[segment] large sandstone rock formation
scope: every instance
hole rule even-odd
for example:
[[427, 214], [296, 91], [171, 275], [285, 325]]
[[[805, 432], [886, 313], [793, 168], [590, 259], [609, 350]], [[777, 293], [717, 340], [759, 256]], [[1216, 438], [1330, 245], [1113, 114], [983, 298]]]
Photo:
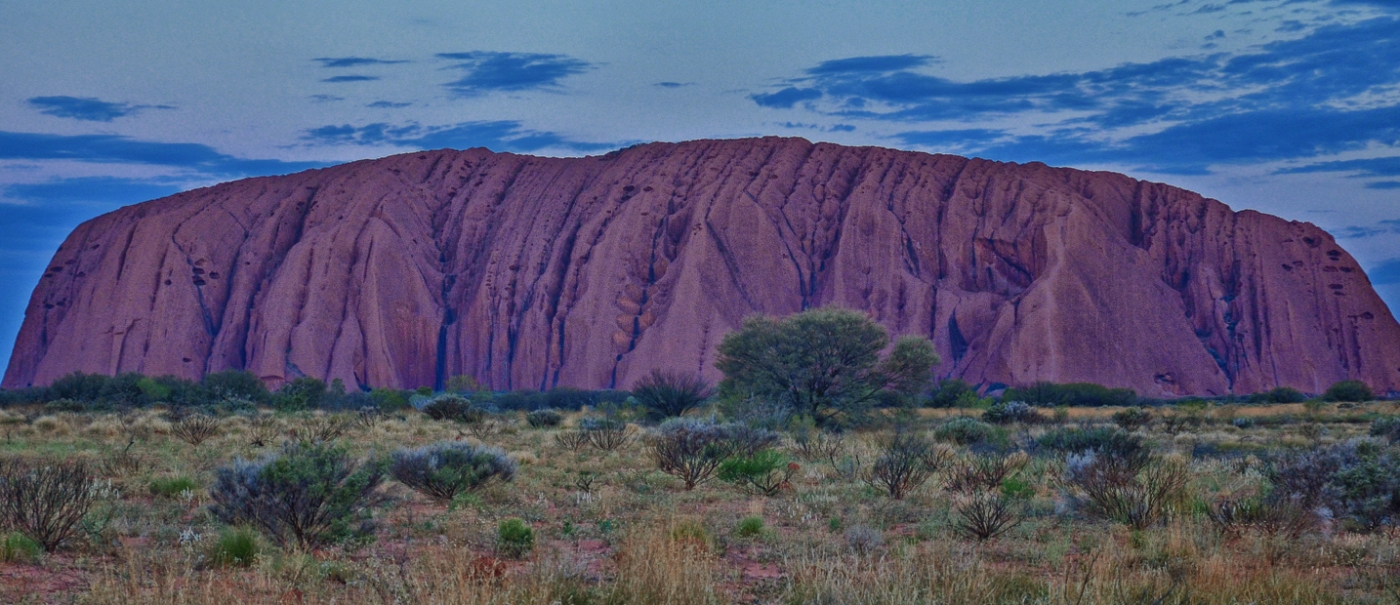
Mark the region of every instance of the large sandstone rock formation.
[[1381, 390], [1400, 390], [1400, 328], [1355, 261], [1319, 228], [1250, 211], [1239, 212], [1190, 192], [1115, 174], [767, 138], [641, 145], [599, 157], [561, 159], [453, 149], [407, 154], [285, 176], [237, 181], [128, 207], [84, 223], [64, 243], [32, 297], [3, 385], [44, 384], [72, 371], [197, 377], [224, 368], [245, 368], [274, 383], [303, 375], [369, 386], [416, 387], [466, 373], [498, 389], [626, 386], [656, 366], [704, 373], [713, 380], [715, 344], [748, 313], [785, 314], [824, 304], [864, 309], [894, 332], [929, 335], [944, 361], [936, 373], [983, 384], [1090, 381], [1156, 395], [1251, 393], [1283, 384], [1316, 393], [1339, 379], [1358, 378]]

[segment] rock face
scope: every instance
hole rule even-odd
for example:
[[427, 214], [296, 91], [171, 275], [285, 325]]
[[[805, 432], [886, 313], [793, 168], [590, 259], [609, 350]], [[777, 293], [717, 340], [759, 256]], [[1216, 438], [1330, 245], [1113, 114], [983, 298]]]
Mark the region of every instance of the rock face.
[[702, 373], [715, 380], [715, 345], [749, 313], [786, 314], [825, 304], [865, 310], [894, 333], [926, 334], [944, 359], [936, 374], [983, 384], [1088, 381], [1159, 396], [1256, 392], [1281, 385], [1316, 393], [1341, 379], [1358, 378], [1381, 390], [1400, 390], [1400, 328], [1354, 260], [1315, 226], [1228, 207], [1188, 191], [1113, 174], [774, 138], [641, 145], [595, 158], [543, 158], [471, 150], [419, 152], [285, 176], [238, 181], [131, 206], [86, 222], [69, 235], [34, 293], [3, 386], [43, 385], [71, 371], [195, 377], [227, 368], [245, 368], [274, 383], [305, 375], [365, 386], [416, 387], [466, 373], [495, 388], [626, 387], [656, 366]]

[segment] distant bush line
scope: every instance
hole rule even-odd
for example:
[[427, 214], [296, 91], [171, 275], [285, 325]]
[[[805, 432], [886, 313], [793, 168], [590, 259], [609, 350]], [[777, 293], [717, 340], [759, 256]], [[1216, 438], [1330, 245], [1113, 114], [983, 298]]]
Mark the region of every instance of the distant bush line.
[[[276, 390], [269, 390], [255, 375], [246, 371], [230, 370], [212, 373], [197, 381], [170, 376], [148, 377], [136, 372], [113, 375], [71, 373], [42, 388], [0, 389], [0, 407], [44, 404], [56, 411], [97, 411], [146, 407], [157, 404], [175, 407], [227, 408], [228, 413], [257, 406], [285, 410], [353, 411], [368, 408], [391, 411], [413, 407], [413, 402], [435, 394], [427, 386], [412, 390], [347, 388], [337, 379], [328, 384], [315, 378], [296, 378]], [[1036, 383], [1021, 387], [989, 386], [988, 391], [1002, 390], [997, 397], [979, 395], [979, 387], [954, 378], [944, 379], [910, 403], [933, 408], [988, 408], [1004, 402], [1022, 402], [1037, 407], [1136, 407], [1186, 403], [1286, 404], [1321, 400], [1339, 402], [1372, 400], [1377, 395], [1358, 381], [1341, 381], [1321, 394], [1311, 395], [1286, 386], [1260, 393], [1206, 398], [1191, 397], [1170, 401], [1140, 396], [1131, 389], [1111, 388], [1091, 383]], [[469, 395], [474, 408], [500, 412], [549, 410], [576, 411], [585, 407], [616, 406], [654, 396], [654, 383], [638, 382], [642, 390], [636, 393], [620, 390], [591, 390], [563, 387], [546, 390], [490, 391], [464, 376], [448, 382], [449, 391]], [[877, 402], [876, 407], [898, 407], [902, 401]], [[714, 392], [702, 392], [696, 402], [707, 400]]]
[[[0, 407], [42, 404], [60, 411], [97, 411], [138, 408], [159, 404], [175, 407], [227, 408], [230, 412], [258, 406], [290, 411], [301, 410], [349, 411], [373, 408], [388, 411], [410, 408], [413, 398], [433, 395], [432, 389], [426, 387], [410, 390], [376, 388], [367, 391], [358, 387], [347, 388], [338, 378], [329, 384], [314, 378], [296, 378], [275, 391], [267, 389], [259, 378], [247, 371], [230, 370], [208, 374], [199, 382], [172, 376], [148, 377], [135, 372], [109, 376], [97, 374], [74, 373], [60, 378], [49, 386], [18, 389], [0, 389]], [[582, 408], [622, 404], [631, 393], [615, 390], [589, 390], [561, 387], [545, 391], [524, 390], [497, 392], [486, 390], [467, 391], [474, 405], [496, 411], [577, 410]], [[481, 389], [473, 381], [453, 381], [464, 388]]]

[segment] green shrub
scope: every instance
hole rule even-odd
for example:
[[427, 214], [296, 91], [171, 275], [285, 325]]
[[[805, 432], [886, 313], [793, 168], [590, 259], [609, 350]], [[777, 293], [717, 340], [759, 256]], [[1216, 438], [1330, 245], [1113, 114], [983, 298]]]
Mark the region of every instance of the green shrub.
[[1280, 386], [1263, 393], [1257, 393], [1249, 397], [1248, 401], [1252, 403], [1285, 404], [1300, 403], [1308, 399], [1307, 395], [1291, 387]]
[[1375, 443], [1362, 441], [1344, 444], [1336, 448], [1342, 463], [1332, 477], [1334, 490], [1349, 523], [1363, 530], [1375, 530], [1383, 527], [1400, 525], [1400, 454], [1393, 450], [1384, 450]]
[[1048, 431], [1037, 440], [1037, 447], [1059, 454], [1081, 453], [1087, 451], [1099, 452], [1112, 457], [1123, 458], [1137, 457], [1145, 454], [1147, 450], [1141, 438], [1116, 428], [1098, 427], [1089, 429], [1073, 428], [1061, 428]]
[[149, 491], [152, 495], [169, 498], [174, 498], [186, 491], [192, 492], [200, 488], [195, 481], [187, 477], [179, 476], [181, 477], [167, 477], [154, 479], [149, 485]]
[[371, 402], [380, 410], [384, 412], [396, 412], [411, 407], [408, 396], [402, 391], [391, 389], [374, 389], [369, 394]]
[[998, 445], [1005, 444], [1007, 439], [1005, 430], [969, 417], [957, 417], [946, 422], [934, 429], [933, 436], [938, 441], [963, 445], [991, 444]]
[[991, 406], [984, 411], [982, 418], [985, 422], [996, 424], [1009, 424], [1013, 423], [1038, 424], [1046, 419], [1027, 403], [1020, 401], [1002, 401]]
[[933, 389], [927, 402], [927, 407], [940, 408], [949, 408], [957, 406], [961, 396], [965, 393], [970, 393], [972, 398], [976, 400], [976, 392], [974, 388], [963, 380], [955, 378], [949, 378], [943, 380]]
[[272, 405], [280, 411], [295, 411], [317, 409], [321, 404], [327, 393], [326, 384], [321, 380], [309, 377], [301, 377], [288, 382], [282, 386], [272, 398]]
[[1118, 426], [1127, 431], [1131, 432], [1148, 425], [1152, 422], [1154, 418], [1152, 413], [1147, 408], [1126, 408], [1113, 414], [1112, 419]]
[[1358, 380], [1343, 380], [1330, 386], [1323, 395], [1323, 400], [1331, 402], [1355, 402], [1360, 403], [1375, 400], [1375, 395], [1368, 385]]
[[378, 463], [358, 464], [342, 449], [326, 443], [292, 442], [285, 445], [280, 454], [255, 462], [239, 460], [216, 471], [215, 483], [210, 489], [211, 513], [222, 522], [232, 525], [248, 524], [258, 528], [280, 546], [296, 545], [305, 548], [315, 548], [342, 541], [366, 539], [373, 536], [371, 508], [380, 501], [376, 491], [384, 477], [383, 465]]
[[394, 453], [389, 474], [395, 479], [415, 490], [441, 501], [450, 501], [462, 493], [479, 489], [495, 481], [506, 482], [513, 480], [517, 464], [498, 448], [474, 445], [461, 442], [441, 442], [415, 449], [401, 449]]
[[260, 547], [257, 534], [253, 529], [245, 527], [235, 527], [226, 529], [220, 533], [212, 548], [210, 558], [215, 565], [245, 567], [254, 563], [260, 552]]
[[51, 401], [44, 404], [43, 409], [46, 414], [53, 414], [66, 412], [79, 413], [88, 410], [90, 406], [80, 401], [65, 398]]
[[526, 420], [529, 426], [536, 428], [546, 428], [559, 426], [563, 421], [563, 416], [559, 411], [552, 409], [546, 408], [529, 412], [526, 416]]
[[1001, 492], [1005, 497], [1018, 500], [1029, 500], [1034, 497], [1036, 490], [1034, 486], [1028, 480], [1018, 476], [1013, 476], [1005, 479], [1001, 484]]
[[535, 542], [535, 538], [533, 530], [525, 521], [519, 518], [510, 518], [500, 522], [498, 526], [497, 548], [503, 555], [513, 558], [518, 558], [522, 557], [533, 549]]
[[447, 420], [468, 424], [481, 422], [485, 417], [485, 411], [475, 407], [466, 398], [453, 394], [443, 394], [424, 401], [420, 404], [415, 404], [421, 412], [435, 420]]
[[737, 485], [742, 489], [767, 496], [772, 496], [788, 485], [791, 478], [800, 467], [781, 453], [773, 450], [761, 450], [748, 455], [738, 455], [725, 460], [719, 465], [716, 475], [720, 480]]
[[1400, 416], [1382, 416], [1373, 420], [1370, 429], [1370, 436], [1383, 437], [1391, 443], [1400, 442]]
[[757, 537], [763, 533], [765, 525], [764, 521], [761, 517], [751, 516], [740, 520], [736, 526], [735, 533], [741, 537]]
[[0, 562], [19, 563], [36, 563], [43, 552], [42, 544], [20, 532], [9, 532], [0, 537]]

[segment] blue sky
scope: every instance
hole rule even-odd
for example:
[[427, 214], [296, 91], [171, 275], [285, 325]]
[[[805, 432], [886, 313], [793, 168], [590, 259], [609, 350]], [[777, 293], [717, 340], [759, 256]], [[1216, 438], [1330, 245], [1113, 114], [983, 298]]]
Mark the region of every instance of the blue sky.
[[30, 292], [62, 238], [79, 222], [124, 205], [244, 176], [280, 173], [423, 148], [472, 147], [547, 155], [586, 155], [646, 141], [776, 135], [1115, 171], [1189, 188], [1240, 209], [1251, 208], [1328, 228], [1359, 259], [1392, 309], [1400, 309], [1400, 2], [1392, 0], [861, 0], [714, 1], [701, 3], [539, 1], [487, 2], [246, 1], [237, 3], [53, 0], [0, 3], [0, 284], [0, 363], [6, 362]]

